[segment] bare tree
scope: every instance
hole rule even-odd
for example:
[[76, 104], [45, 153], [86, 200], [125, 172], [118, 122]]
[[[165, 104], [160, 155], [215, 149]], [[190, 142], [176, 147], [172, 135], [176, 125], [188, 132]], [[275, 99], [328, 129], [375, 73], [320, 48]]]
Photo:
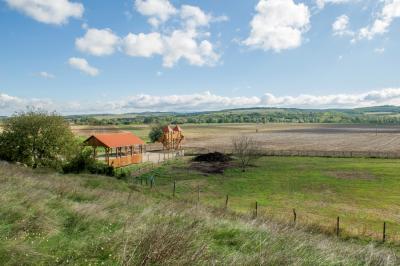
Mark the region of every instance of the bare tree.
[[243, 172], [245, 172], [247, 167], [251, 165], [253, 161], [260, 157], [261, 155], [260, 150], [258, 146], [256, 140], [255, 142], [253, 138], [246, 136], [240, 136], [236, 137], [232, 138], [233, 153], [235, 157], [239, 160], [240, 166]]

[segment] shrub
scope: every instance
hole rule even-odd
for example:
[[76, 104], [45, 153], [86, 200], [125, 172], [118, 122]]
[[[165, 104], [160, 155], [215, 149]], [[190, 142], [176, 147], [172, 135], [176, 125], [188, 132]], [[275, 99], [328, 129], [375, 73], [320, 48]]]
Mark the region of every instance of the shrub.
[[111, 176], [115, 176], [115, 172], [114, 168], [103, 163], [104, 162], [95, 161], [93, 164], [89, 165], [87, 169], [91, 174], [95, 174]]
[[65, 164], [64, 164], [62, 169], [64, 173], [80, 173], [86, 171], [89, 167], [95, 163], [95, 159], [92, 156], [92, 152], [93, 152], [92, 148], [88, 147], [83, 147], [82, 149], [78, 151], [77, 155], [74, 156], [70, 161]]
[[153, 125], [149, 133], [149, 138], [152, 143], [156, 142], [160, 140], [163, 134], [163, 129], [165, 125], [159, 124], [155, 124], [157, 125]]
[[3, 127], [3, 131], [0, 136], [0, 159], [15, 162], [19, 162], [27, 165], [33, 168], [42, 167], [60, 168], [63, 161], [67, 160], [70, 156], [76, 152], [77, 142], [68, 124], [63, 117], [54, 113], [48, 113], [44, 111], [38, 111], [30, 110], [30, 111], [18, 113], [11, 117], [5, 120]]
[[68, 163], [64, 164], [63, 169], [63, 173], [77, 173], [88, 172], [92, 174], [97, 174], [110, 176], [114, 176], [115, 174], [113, 167], [107, 165], [102, 162], [96, 161], [92, 156], [94, 150], [90, 147], [83, 147], [76, 156], [71, 159]]

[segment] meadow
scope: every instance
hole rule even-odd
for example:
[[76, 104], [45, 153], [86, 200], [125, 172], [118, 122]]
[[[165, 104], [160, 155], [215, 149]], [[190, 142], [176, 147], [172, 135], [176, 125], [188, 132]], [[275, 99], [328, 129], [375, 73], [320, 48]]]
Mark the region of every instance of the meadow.
[[[260, 217], [256, 219], [200, 204], [196, 204], [166, 197], [145, 187], [109, 177], [89, 175], [64, 175], [42, 169], [34, 170], [1, 162], [0, 167], [0, 253], [0, 265], [216, 265], [399, 265], [399, 249], [394, 245], [375, 242], [366, 243], [358, 240], [346, 240], [325, 235], [302, 227], [279, 223]], [[226, 186], [233, 192], [243, 193], [230, 185]], [[178, 191], [181, 196], [183, 188], [180, 184]], [[168, 180], [164, 180], [166, 190]]]
[[382, 225], [385, 220], [387, 224], [387, 240], [399, 243], [400, 239], [400, 196], [398, 192], [400, 188], [400, 160], [361, 158], [262, 157], [244, 173], [233, 165], [226, 169], [223, 174], [202, 173], [191, 168], [191, 160], [179, 160], [168, 163], [143, 176], [145, 178], [151, 175], [156, 177], [156, 185], [152, 192], [168, 198], [172, 196], [173, 182], [176, 181], [176, 197], [181, 200], [191, 202], [196, 202], [200, 188], [200, 202], [209, 206], [221, 208], [225, 206], [226, 196], [229, 196], [228, 209], [234, 211], [251, 216], [254, 212], [256, 201], [258, 205], [258, 214], [287, 224], [293, 220], [293, 208], [297, 213], [297, 223], [310, 226], [315, 226], [332, 235], [335, 231], [336, 217], [340, 215], [341, 223], [341, 236], [346, 237], [355, 237], [369, 240], [373, 239], [378, 240], [382, 238]]

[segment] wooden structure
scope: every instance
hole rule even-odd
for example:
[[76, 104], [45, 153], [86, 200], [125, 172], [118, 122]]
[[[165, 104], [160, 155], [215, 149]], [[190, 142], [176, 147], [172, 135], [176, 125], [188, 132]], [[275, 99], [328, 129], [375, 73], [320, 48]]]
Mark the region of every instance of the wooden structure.
[[182, 133], [182, 129], [177, 125], [173, 128], [172, 129], [170, 125], [163, 127], [163, 134], [159, 141], [163, 144], [163, 149], [166, 150], [179, 150], [181, 147], [182, 142], [184, 139], [184, 137]]
[[[122, 133], [100, 134], [93, 135], [83, 142], [87, 145], [92, 146], [94, 150], [93, 155], [95, 159], [99, 159], [103, 157], [106, 163], [111, 166], [115, 167], [119, 167], [126, 166], [132, 164], [137, 164], [142, 162], [143, 149], [144, 141], [138, 137], [133, 134], [128, 132], [129, 133]], [[100, 147], [104, 149], [104, 153], [100, 157], [98, 154], [98, 148]]]

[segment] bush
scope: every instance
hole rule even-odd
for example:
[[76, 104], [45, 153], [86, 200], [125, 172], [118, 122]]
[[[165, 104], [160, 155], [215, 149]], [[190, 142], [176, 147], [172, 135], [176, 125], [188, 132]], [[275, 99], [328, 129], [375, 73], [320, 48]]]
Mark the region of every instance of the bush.
[[107, 165], [102, 162], [96, 161], [92, 156], [94, 150], [90, 147], [83, 147], [76, 156], [63, 166], [63, 172], [66, 173], [75, 173], [75, 174], [84, 172], [88, 172], [92, 174], [97, 174], [110, 176], [114, 176], [115, 174], [113, 167]]
[[149, 138], [152, 143], [156, 142], [160, 140], [163, 134], [163, 129], [165, 126], [166, 125], [158, 124], [157, 125], [153, 125], [149, 133]]
[[89, 167], [95, 163], [95, 159], [92, 156], [93, 149], [89, 147], [83, 147], [78, 152], [76, 156], [72, 158], [69, 162], [63, 165], [62, 169], [64, 173], [80, 173], [86, 171]]
[[103, 163], [104, 162], [95, 161], [93, 164], [89, 165], [90, 166], [86, 169], [92, 174], [96, 174], [110, 176], [115, 176], [115, 172], [114, 168]]
[[30, 111], [18, 113], [11, 117], [5, 120], [3, 127], [3, 131], [0, 135], [0, 159], [13, 162], [19, 162], [27, 165], [33, 168], [42, 167], [47, 167], [59, 169], [63, 161], [68, 160], [70, 156], [76, 152], [77, 142], [68, 124], [63, 117], [54, 113], [49, 113], [42, 111], [36, 111]]

